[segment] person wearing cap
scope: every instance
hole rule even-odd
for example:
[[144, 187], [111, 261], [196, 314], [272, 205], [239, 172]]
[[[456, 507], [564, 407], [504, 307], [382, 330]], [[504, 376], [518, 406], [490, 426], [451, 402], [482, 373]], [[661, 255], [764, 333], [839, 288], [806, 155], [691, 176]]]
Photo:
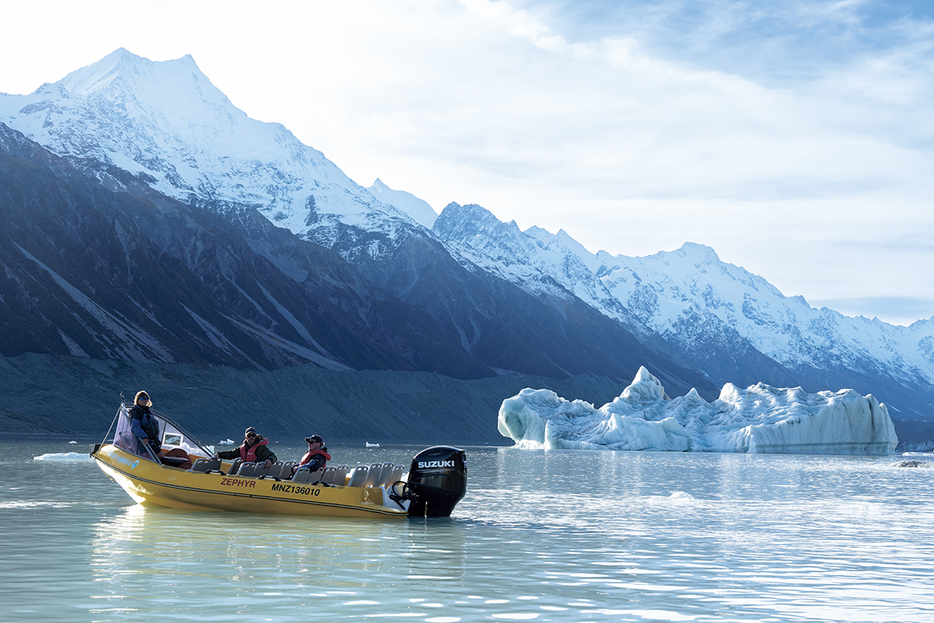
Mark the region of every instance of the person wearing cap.
[[134, 404], [128, 411], [131, 430], [142, 443], [148, 445], [154, 456], [158, 457], [161, 451], [161, 437], [158, 422], [151, 413], [152, 401], [146, 391], [139, 391], [135, 397]]
[[314, 472], [324, 468], [327, 462], [331, 457], [324, 446], [323, 439], [318, 435], [312, 435], [304, 439], [308, 444], [308, 450], [302, 458], [298, 466], [293, 468], [293, 473], [302, 467], [308, 467], [309, 471]]
[[243, 444], [239, 447], [233, 450], [217, 452], [213, 458], [230, 459], [241, 458], [243, 462], [264, 463], [266, 468], [271, 467], [273, 463], [277, 461], [277, 457], [268, 447], [268, 440], [257, 434], [253, 427], [248, 427], [245, 431]]

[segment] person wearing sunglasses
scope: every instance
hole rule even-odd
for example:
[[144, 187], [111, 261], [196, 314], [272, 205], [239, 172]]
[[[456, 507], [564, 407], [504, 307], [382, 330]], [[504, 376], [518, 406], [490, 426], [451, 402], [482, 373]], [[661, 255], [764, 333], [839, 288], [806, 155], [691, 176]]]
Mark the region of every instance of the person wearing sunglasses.
[[253, 427], [248, 427], [245, 432], [243, 445], [233, 450], [217, 452], [213, 458], [230, 459], [241, 458], [244, 462], [265, 463], [266, 468], [271, 467], [273, 463], [277, 461], [277, 458], [273, 451], [268, 448], [268, 440], [257, 434]]
[[305, 438], [306, 443], [308, 443], [308, 450], [302, 458], [298, 465], [292, 468], [293, 475], [300, 467], [307, 467], [311, 473], [322, 469], [326, 466], [326, 462], [332, 458], [324, 445], [323, 438], [316, 434]]

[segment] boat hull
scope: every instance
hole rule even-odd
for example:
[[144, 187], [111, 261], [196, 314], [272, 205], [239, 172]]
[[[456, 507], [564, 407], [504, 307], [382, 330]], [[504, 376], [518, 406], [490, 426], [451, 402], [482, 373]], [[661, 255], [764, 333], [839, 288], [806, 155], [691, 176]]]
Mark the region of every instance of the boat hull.
[[125, 490], [137, 503], [178, 509], [238, 511], [281, 514], [365, 518], [406, 518], [408, 513], [403, 509], [384, 504], [386, 497], [382, 487], [354, 487], [335, 485], [317, 485], [248, 477], [230, 476], [220, 473], [191, 472], [141, 459], [112, 445], [103, 445], [92, 454], [99, 467]]

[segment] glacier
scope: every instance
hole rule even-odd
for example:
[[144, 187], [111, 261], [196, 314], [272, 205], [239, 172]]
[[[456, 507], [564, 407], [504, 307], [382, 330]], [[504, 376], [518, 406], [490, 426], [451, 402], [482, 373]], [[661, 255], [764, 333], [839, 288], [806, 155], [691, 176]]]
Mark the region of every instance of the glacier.
[[503, 401], [498, 416], [498, 431], [524, 449], [585, 449], [759, 453], [885, 455], [892, 453], [898, 441], [893, 423], [886, 407], [871, 395], [863, 396], [851, 389], [808, 393], [800, 388], [778, 388], [759, 383], [743, 390], [730, 383], [724, 385], [718, 399], [708, 403], [693, 389], [684, 396], [669, 399], [659, 379], [642, 366], [632, 382], [616, 399], [600, 408], [581, 400], [568, 401], [550, 390], [525, 388], [517, 395]]

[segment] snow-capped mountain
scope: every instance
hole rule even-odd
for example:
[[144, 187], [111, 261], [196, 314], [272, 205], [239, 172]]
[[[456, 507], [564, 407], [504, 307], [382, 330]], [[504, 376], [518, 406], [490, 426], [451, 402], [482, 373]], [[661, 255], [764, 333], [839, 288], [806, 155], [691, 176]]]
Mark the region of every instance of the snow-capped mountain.
[[[672, 388], [695, 382], [710, 391], [729, 381], [743, 386], [762, 381], [778, 386], [801, 385], [810, 391], [851, 387], [863, 394], [874, 392], [894, 413], [926, 413], [934, 404], [934, 319], [903, 327], [811, 308], [801, 297], [786, 297], [765, 280], [720, 260], [712, 249], [690, 243], [676, 251], [641, 258], [591, 253], [561, 230], [556, 235], [535, 227], [522, 232], [514, 223], [503, 223], [481, 207], [450, 204], [439, 216], [422, 200], [377, 181], [369, 190], [359, 186], [319, 152], [299, 142], [284, 126], [251, 120], [210, 83], [191, 57], [156, 63], [121, 50], [29, 95], [0, 95], [0, 121], [105, 180], [107, 167], [121, 168], [164, 195], [236, 218], [252, 208], [298, 237], [339, 253], [375, 289], [427, 314], [468, 353], [490, 368], [555, 376], [582, 372], [629, 379], [639, 365], [646, 365]], [[252, 245], [282, 269], [292, 251], [276, 251], [253, 240]]]
[[146, 179], [155, 190], [179, 200], [200, 205], [245, 204], [258, 209], [274, 223], [301, 235], [319, 215], [338, 215], [342, 221], [375, 229], [394, 217], [410, 221], [408, 216], [390, 205], [379, 202], [318, 151], [303, 144], [281, 124], [257, 122], [238, 109], [202, 73], [191, 56], [167, 62], [152, 62], [120, 48], [96, 63], [73, 72], [55, 84], [45, 84], [30, 95], [0, 95], [0, 120], [56, 153], [113, 165]]
[[[451, 205], [442, 212], [433, 231], [462, 257], [533, 291], [553, 293], [560, 287], [641, 335], [650, 330], [674, 346], [715, 383], [799, 382], [819, 390], [818, 379], [836, 387], [843, 377], [882, 387], [901, 385], [902, 392], [889, 398], [892, 408], [910, 410], [915, 400], [903, 394], [934, 386], [934, 319], [920, 320], [908, 327], [894, 326], [875, 319], [848, 317], [827, 308], [813, 309], [803, 297], [787, 297], [764, 279], [741, 268], [721, 261], [713, 249], [689, 242], [677, 250], [644, 257], [613, 256], [605, 252], [591, 253], [561, 230], [555, 235], [534, 226], [523, 232], [513, 223], [502, 223], [482, 207]], [[780, 366], [762, 367], [764, 360], [753, 366], [748, 357], [753, 350]], [[872, 383], [869, 379], [888, 378], [892, 383]]]

